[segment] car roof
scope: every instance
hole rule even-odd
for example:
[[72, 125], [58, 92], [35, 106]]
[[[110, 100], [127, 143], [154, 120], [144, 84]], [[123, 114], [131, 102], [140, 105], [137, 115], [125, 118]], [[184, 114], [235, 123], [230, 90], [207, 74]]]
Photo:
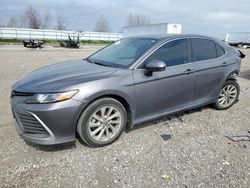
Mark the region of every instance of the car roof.
[[149, 35], [141, 35], [130, 37], [127, 38], [146, 38], [158, 40], [166, 40], [178, 38], [187, 37], [187, 38], [191, 37], [204, 38], [213, 40], [217, 40], [213, 38], [208, 36], [193, 34], [169, 34], [155, 35], [151, 34]]

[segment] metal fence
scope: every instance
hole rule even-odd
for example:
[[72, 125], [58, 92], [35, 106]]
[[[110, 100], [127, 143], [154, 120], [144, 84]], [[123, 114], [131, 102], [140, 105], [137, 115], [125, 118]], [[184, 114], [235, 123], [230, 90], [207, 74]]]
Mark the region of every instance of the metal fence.
[[55, 30], [32, 29], [20, 28], [10, 28], [0, 27], [0, 38], [3, 39], [30, 39], [51, 40], [63, 40], [68, 39], [69, 36], [74, 38], [78, 36], [79, 34], [80, 40], [87, 40], [106, 41], [116, 41], [124, 37], [122, 33], [114, 33], [94, 32], [77, 32], [73, 31]]

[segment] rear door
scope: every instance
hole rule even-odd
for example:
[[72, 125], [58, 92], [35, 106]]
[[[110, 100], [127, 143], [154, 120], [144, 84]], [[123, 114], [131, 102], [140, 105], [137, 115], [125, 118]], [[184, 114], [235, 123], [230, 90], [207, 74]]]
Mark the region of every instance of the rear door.
[[195, 84], [196, 86], [194, 93], [194, 103], [198, 103], [196, 104], [207, 102], [216, 99], [221, 88], [225, 80], [226, 74], [225, 69], [230, 68], [224, 60], [223, 56], [225, 53], [223, 49], [220, 45], [213, 41], [209, 39], [201, 38], [191, 38], [192, 54], [192, 60], [194, 63], [196, 82]]

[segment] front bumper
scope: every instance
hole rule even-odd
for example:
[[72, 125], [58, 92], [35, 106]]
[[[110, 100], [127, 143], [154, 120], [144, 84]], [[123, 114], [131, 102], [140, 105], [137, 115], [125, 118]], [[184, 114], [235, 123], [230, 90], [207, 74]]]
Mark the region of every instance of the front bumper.
[[39, 104], [27, 104], [24, 102], [27, 98], [27, 96], [12, 96], [11, 100], [11, 104], [13, 115], [16, 121], [16, 127], [17, 131], [22, 138], [27, 141], [33, 143], [41, 145], [51, 145], [64, 143], [71, 142], [75, 141], [75, 132], [78, 118], [81, 112], [83, 105], [81, 102], [73, 99], [55, 103]]

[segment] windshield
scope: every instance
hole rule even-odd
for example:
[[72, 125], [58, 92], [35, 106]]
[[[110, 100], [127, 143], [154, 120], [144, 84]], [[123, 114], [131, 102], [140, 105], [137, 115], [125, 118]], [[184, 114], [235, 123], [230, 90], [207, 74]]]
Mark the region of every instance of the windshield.
[[86, 59], [93, 63], [99, 64], [105, 66], [118, 67], [123, 68], [127, 68], [136, 60], [146, 51], [158, 41], [154, 39], [144, 38], [125, 38], [110, 45], [94, 54], [88, 58]]

